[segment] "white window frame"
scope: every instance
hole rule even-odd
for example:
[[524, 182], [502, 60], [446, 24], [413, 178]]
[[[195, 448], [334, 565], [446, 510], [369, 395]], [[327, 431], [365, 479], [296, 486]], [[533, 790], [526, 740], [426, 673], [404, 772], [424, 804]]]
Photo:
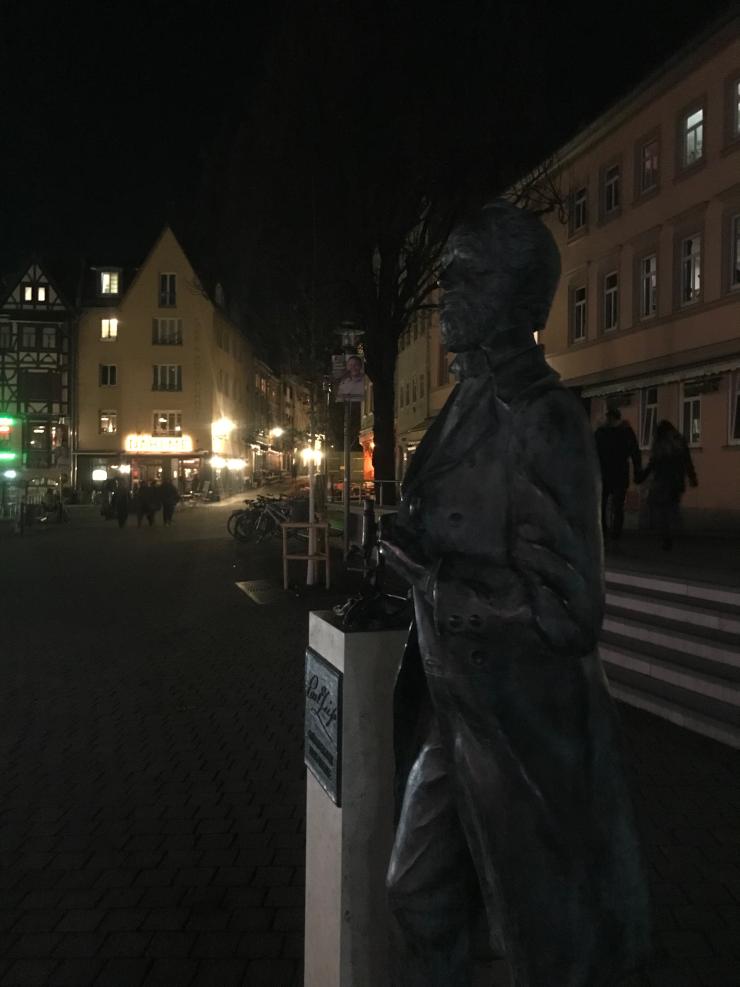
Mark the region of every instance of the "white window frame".
[[603, 282], [603, 325], [604, 331], [612, 331], [618, 328], [619, 312], [619, 276], [618, 271], [612, 270], [604, 275]]
[[575, 233], [585, 228], [587, 224], [587, 186], [583, 186], [574, 190], [573, 199], [573, 219], [571, 232]]
[[[658, 184], [658, 180], [660, 161], [660, 149], [658, 137], [654, 137], [642, 144], [640, 162], [640, 188], [642, 193], [646, 193], [655, 189]], [[655, 146], [655, 154], [646, 154], [649, 148]], [[653, 170], [646, 166], [652, 161], [656, 164]], [[646, 177], [652, 175], [652, 182], [646, 183]]]
[[657, 253], [651, 253], [641, 257], [639, 262], [640, 266], [639, 275], [639, 313], [640, 319], [644, 320], [655, 317], [657, 313]]
[[177, 275], [173, 272], [162, 272], [159, 276], [159, 307], [175, 307], [177, 303]]
[[113, 317], [109, 317], [107, 318], [101, 318], [100, 331], [100, 340], [108, 342], [116, 341], [118, 336], [118, 319]]
[[153, 345], [182, 345], [182, 319], [173, 317], [154, 318], [154, 332]]
[[732, 85], [732, 139], [740, 138], [740, 78], [736, 78]]
[[[704, 159], [704, 106], [698, 106], [683, 115], [681, 131], [681, 144], [682, 166], [686, 168], [692, 167]], [[698, 117], [693, 124], [689, 122]]]
[[[23, 325], [21, 328], [20, 339], [20, 350], [25, 351], [32, 349], [36, 350], [38, 345], [38, 335], [36, 326]], [[26, 338], [32, 338], [32, 342], [28, 343]]]
[[[98, 434], [114, 434], [118, 432], [117, 410], [113, 409], [101, 409], [98, 413]], [[103, 428], [103, 418], [107, 419], [110, 427]]]
[[730, 290], [735, 291], [740, 290], [740, 212], [730, 217], [730, 261], [729, 284]]
[[[152, 414], [152, 434], [157, 435], [178, 436], [182, 434], [182, 410], [176, 410], [164, 409], [162, 410], [154, 410]], [[165, 418], [168, 420], [166, 426], [162, 426], [160, 419]]]
[[620, 207], [620, 191], [621, 169], [619, 164], [614, 164], [605, 169], [604, 176], [604, 215], [610, 215], [617, 211]]
[[[680, 293], [680, 303], [682, 307], [695, 304], [701, 299], [702, 283], [702, 236], [699, 232], [682, 239], [680, 243], [680, 277], [679, 281]], [[691, 248], [687, 250], [687, 244], [691, 244]], [[694, 286], [698, 281], [698, 287]]]
[[100, 294], [105, 295], [119, 295], [120, 271], [113, 269], [106, 269], [99, 272], [100, 280]]
[[[112, 387], [117, 386], [117, 364], [99, 364], [99, 386], [104, 387]], [[104, 381], [104, 377], [108, 378]]]
[[[649, 449], [652, 445], [658, 418], [658, 387], [654, 386], [641, 389], [640, 394], [640, 439], [639, 443], [641, 449]], [[651, 396], [651, 392], [654, 392], [654, 401], [649, 400]]]
[[728, 383], [728, 443], [734, 445], [740, 445], [740, 368], [730, 371]]
[[182, 366], [175, 364], [155, 364], [153, 367], [153, 378], [152, 389], [156, 391], [182, 391]]
[[[585, 285], [581, 285], [573, 288], [572, 293], [572, 333], [571, 338], [572, 342], [579, 342], [586, 339], [587, 331], [587, 290]], [[580, 335], [576, 335], [578, 327], [581, 330]], [[583, 293], [583, 297], [579, 299], [579, 293]]]
[[[685, 396], [685, 385], [682, 385], [681, 402], [681, 431], [688, 445], [695, 448], [701, 445], [702, 417], [701, 410], [701, 394]], [[698, 435], [694, 439], [690, 424], [687, 421], [687, 407], [689, 408], [690, 422], [693, 422], [693, 409], [698, 406]], [[689, 427], [687, 431], [687, 424], [689, 424]]]

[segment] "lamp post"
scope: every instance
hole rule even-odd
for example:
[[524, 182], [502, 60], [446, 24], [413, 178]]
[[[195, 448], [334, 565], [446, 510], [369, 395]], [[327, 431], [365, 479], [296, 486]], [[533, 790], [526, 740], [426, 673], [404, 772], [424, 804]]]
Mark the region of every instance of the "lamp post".
[[[343, 556], [346, 562], [349, 552], [350, 495], [351, 487], [351, 461], [350, 446], [351, 400], [345, 400], [344, 405], [344, 471], [343, 494]], [[357, 344], [365, 332], [357, 329], [354, 323], [348, 322], [343, 322], [338, 331], [342, 338], [342, 351], [349, 356], [357, 353]]]

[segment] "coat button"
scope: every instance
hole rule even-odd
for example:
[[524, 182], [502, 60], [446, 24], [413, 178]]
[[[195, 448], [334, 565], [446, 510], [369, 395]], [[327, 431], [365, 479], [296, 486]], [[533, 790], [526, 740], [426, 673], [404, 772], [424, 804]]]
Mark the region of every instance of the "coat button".
[[475, 628], [479, 628], [482, 624], [482, 620], [480, 615], [473, 613], [468, 618], [468, 623], [470, 627]]
[[470, 660], [473, 665], [477, 667], [481, 667], [485, 662], [485, 656], [483, 652], [477, 650], [470, 653]]
[[448, 619], [448, 627], [452, 630], [456, 630], [460, 628], [463, 623], [463, 619], [461, 615], [457, 614], [452, 614]]
[[462, 514], [458, 512], [455, 512], [450, 514], [448, 519], [450, 524], [453, 526], [459, 526], [462, 520]]

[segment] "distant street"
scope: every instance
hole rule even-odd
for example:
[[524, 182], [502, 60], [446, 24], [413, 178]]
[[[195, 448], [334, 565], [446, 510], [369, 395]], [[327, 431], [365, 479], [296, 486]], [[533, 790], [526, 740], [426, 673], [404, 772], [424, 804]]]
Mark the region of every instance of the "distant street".
[[[302, 982], [304, 769], [302, 762], [302, 674], [308, 610], [339, 599], [341, 592], [282, 595], [276, 604], [258, 607], [233, 585], [238, 580], [279, 577], [278, 542], [255, 549], [236, 546], [224, 531], [230, 505], [211, 505], [178, 512], [172, 528], [137, 529], [134, 518], [123, 531], [91, 512], [87, 519], [17, 537], [0, 532], [2, 621], [0, 636], [0, 987], [20, 985], [218, 987], [292, 987]], [[656, 962], [648, 977], [633, 982], [655, 987], [738, 987], [740, 983], [740, 754], [629, 709], [622, 711], [656, 903]]]

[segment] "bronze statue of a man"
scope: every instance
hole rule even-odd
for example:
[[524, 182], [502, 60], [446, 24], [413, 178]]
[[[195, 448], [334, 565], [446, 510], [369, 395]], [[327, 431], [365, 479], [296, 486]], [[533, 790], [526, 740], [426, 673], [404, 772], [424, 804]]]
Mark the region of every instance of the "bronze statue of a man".
[[642, 964], [648, 944], [648, 901], [614, 713], [596, 648], [604, 604], [597, 468], [592, 436], [581, 406], [546, 363], [532, 333], [544, 326], [560, 272], [559, 254], [550, 233], [535, 216], [499, 200], [452, 233], [443, 258], [441, 328], [459, 383], [417, 450], [407, 472], [393, 540], [381, 543], [386, 560], [413, 586], [415, 616], [396, 688], [395, 717], [398, 788], [397, 831], [387, 879], [391, 906], [399, 932], [399, 987], [468, 987], [472, 976], [470, 934], [482, 901], [493, 948], [505, 952], [516, 987], [612, 987]]

